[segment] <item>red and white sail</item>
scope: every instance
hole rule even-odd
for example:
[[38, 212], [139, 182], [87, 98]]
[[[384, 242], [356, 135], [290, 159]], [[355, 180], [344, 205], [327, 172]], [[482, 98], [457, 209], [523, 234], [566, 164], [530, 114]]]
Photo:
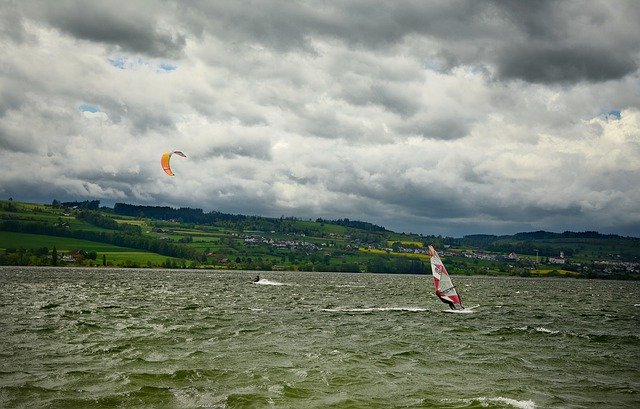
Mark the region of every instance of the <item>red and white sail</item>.
[[432, 274], [434, 278], [434, 283], [437, 296], [443, 300], [448, 301], [453, 303], [456, 309], [464, 309], [461, 303], [460, 297], [457, 292], [447, 271], [439, 256], [432, 245], [428, 247], [431, 258], [431, 264]]

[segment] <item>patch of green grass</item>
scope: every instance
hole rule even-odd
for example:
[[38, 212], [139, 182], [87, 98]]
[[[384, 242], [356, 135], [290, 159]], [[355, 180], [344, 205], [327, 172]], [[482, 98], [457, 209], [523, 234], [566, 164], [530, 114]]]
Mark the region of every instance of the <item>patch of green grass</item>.
[[420, 248], [424, 247], [423, 243], [418, 241], [406, 241], [408, 240], [394, 241], [390, 240], [386, 243], [390, 246], [397, 242], [398, 242], [402, 245], [407, 246], [414, 246]]
[[103, 253], [106, 257], [106, 260], [108, 264], [120, 265], [126, 262], [132, 262], [138, 264], [142, 267], [146, 266], [149, 262], [152, 265], [159, 265], [166, 261], [169, 257], [153, 253], [138, 251], [117, 251], [113, 252], [98, 252], [97, 263], [101, 264]]
[[534, 275], [543, 276], [578, 276], [579, 274], [573, 271], [564, 270], [560, 269], [538, 269], [534, 270], [531, 270], [530, 273]]
[[[15, 248], [19, 248], [32, 249], [46, 247], [50, 250], [55, 246], [58, 252], [63, 252], [76, 249], [90, 251], [95, 251], [99, 253], [108, 252], [140, 252], [138, 250], [102, 243], [78, 239], [62, 237], [11, 232], [0, 231], [0, 249]], [[156, 253], [145, 253], [152, 255]]]
[[360, 252], [379, 255], [390, 255], [394, 256], [401, 257], [415, 258], [423, 260], [430, 260], [430, 256], [426, 255], [427, 254], [415, 253], [393, 252], [394, 251], [388, 252], [384, 250], [378, 249], [359, 248]]
[[78, 239], [52, 236], [0, 231], [0, 250], [5, 250], [8, 248], [17, 248], [33, 249], [46, 247], [51, 251], [54, 245], [59, 253], [63, 253], [75, 250], [96, 251], [97, 257], [94, 263], [101, 266], [104, 254], [106, 256], [106, 260], [109, 265], [137, 265], [141, 267], [160, 265], [166, 261], [169, 257], [154, 253], [102, 243]]

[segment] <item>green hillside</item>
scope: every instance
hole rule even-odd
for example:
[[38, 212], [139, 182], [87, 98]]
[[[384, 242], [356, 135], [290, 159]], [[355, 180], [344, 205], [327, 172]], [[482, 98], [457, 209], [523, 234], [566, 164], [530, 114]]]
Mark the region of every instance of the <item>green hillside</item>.
[[428, 243], [436, 246], [452, 274], [518, 275], [525, 276], [590, 277], [639, 279], [640, 239], [586, 232], [579, 233], [571, 232], [557, 233], [543, 232], [521, 233], [509, 236], [474, 235], [457, 238], [396, 233], [370, 223], [346, 219], [334, 220], [302, 220], [294, 218], [271, 218], [210, 212], [206, 213], [200, 209], [145, 206], [118, 203], [112, 208], [100, 207], [98, 201], [60, 203], [54, 200], [51, 205], [0, 201], [0, 265], [63, 265], [194, 268], [399, 273], [430, 273], [429, 260], [426, 250]]

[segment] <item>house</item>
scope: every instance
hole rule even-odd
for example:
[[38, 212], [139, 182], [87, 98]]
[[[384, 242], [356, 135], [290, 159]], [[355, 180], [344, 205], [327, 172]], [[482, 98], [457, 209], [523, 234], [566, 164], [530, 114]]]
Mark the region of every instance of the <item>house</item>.
[[560, 252], [560, 257], [558, 258], [553, 257], [549, 257], [548, 262], [551, 264], [565, 264], [564, 252]]

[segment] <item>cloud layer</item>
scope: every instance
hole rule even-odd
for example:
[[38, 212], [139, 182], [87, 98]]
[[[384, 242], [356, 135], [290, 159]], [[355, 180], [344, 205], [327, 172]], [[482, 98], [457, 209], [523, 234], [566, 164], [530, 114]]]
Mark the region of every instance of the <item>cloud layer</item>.
[[[4, 166], [0, 182], [0, 196], [36, 201], [100, 199], [105, 205], [117, 202], [194, 207], [236, 213], [313, 218], [350, 218], [374, 222], [395, 230], [458, 236], [473, 233], [509, 233], [532, 230], [594, 230], [640, 236], [640, 73], [640, 7], [634, 2], [357, 1], [325, 2], [239, 1], [193, 2], [145, 1], [128, 2], [5, 2], [0, 8], [0, 157]], [[165, 176], [159, 165], [159, 156], [166, 149], [181, 149], [189, 158], [175, 158], [173, 178]]]

